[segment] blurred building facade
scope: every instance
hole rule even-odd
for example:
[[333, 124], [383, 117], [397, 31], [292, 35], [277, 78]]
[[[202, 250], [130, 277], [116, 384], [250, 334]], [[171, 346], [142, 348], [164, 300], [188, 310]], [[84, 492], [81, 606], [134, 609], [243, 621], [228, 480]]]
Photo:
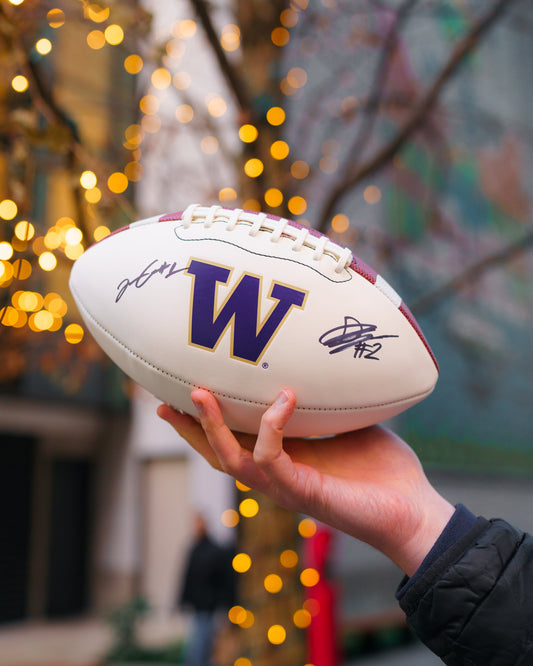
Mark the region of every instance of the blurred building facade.
[[[3, 262], [0, 336], [2, 367], [0, 374], [0, 590], [0, 623], [100, 614], [138, 594], [146, 595], [155, 610], [165, 616], [174, 612], [181, 566], [189, 544], [191, 510], [203, 510], [216, 536], [223, 540], [231, 537], [220, 521], [220, 513], [233, 503], [233, 485], [214, 472], [155, 416], [156, 400], [136, 390], [104, 357], [87, 335], [81, 342], [63, 333], [68, 324], [80, 321], [66, 285], [72, 261], [77, 256], [64, 240], [67, 229], [79, 229], [87, 246], [98, 239], [99, 230], [117, 228], [130, 222], [135, 214], [132, 187], [123, 193], [105, 183], [109, 173], [118, 172], [128, 158], [126, 128], [136, 125], [139, 96], [136, 79], [123, 65], [136, 34], [132, 27], [127, 47], [110, 43], [89, 45], [90, 26], [99, 33], [117, 17], [134, 24], [148, 20], [148, 14], [134, 2], [113, 3], [114, 15], [96, 5], [84, 13], [81, 4], [64, 2], [6, 10], [6, 20], [18, 21], [27, 66], [22, 69], [38, 92], [36, 99], [14, 91], [7, 76], [2, 85], [0, 108], [5, 127], [10, 127], [0, 159], [1, 200], [17, 201], [17, 219], [25, 219], [32, 231], [18, 243], [7, 222], [2, 227], [0, 240], [14, 245], [13, 262]], [[31, 313], [45, 308], [55, 297], [58, 315], [46, 330], [39, 327]], [[53, 51], [45, 58], [34, 47], [38, 38], [53, 40]], [[48, 250], [58, 258], [53, 271], [43, 269], [38, 259]], [[90, 169], [100, 187], [79, 186], [82, 169]], [[35, 308], [25, 308], [19, 295], [36, 300]]]

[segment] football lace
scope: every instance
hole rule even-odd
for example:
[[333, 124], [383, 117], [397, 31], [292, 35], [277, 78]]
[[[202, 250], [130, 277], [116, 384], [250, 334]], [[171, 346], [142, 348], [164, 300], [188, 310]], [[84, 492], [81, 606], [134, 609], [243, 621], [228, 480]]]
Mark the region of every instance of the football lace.
[[333, 242], [324, 235], [317, 236], [311, 233], [310, 228], [295, 226], [286, 218], [273, 219], [265, 213], [260, 213], [245, 211], [241, 209], [228, 209], [215, 205], [210, 207], [199, 204], [193, 204], [188, 206], [181, 216], [184, 228], [188, 228], [195, 223], [203, 223], [204, 227], [209, 228], [217, 221], [222, 221], [226, 223], [226, 229], [231, 232], [239, 223], [249, 226], [249, 235], [255, 237], [261, 230], [271, 233], [270, 241], [274, 243], [278, 242], [282, 237], [292, 239], [293, 243], [291, 249], [296, 252], [301, 251], [303, 247], [313, 250], [312, 260], [318, 261], [326, 255], [336, 260], [335, 272], [340, 273], [352, 263], [353, 256], [349, 248], [343, 247]]

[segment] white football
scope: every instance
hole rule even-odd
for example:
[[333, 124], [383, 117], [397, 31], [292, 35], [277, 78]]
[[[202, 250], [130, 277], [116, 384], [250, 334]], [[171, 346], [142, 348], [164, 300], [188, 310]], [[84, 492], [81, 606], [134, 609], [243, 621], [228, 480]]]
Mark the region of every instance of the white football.
[[357, 429], [388, 419], [425, 398], [433, 389], [438, 376], [438, 365], [418, 325], [400, 297], [386, 281], [350, 252], [312, 229], [262, 213], [194, 205], [183, 212], [140, 220], [114, 233], [89, 248], [73, 265], [69, 286], [88, 329], [109, 357], [128, 375], [161, 400], [184, 412], [196, 414], [189, 395], [194, 387], [207, 388], [216, 396], [227, 424], [234, 430], [257, 433], [262, 414], [285, 386], [295, 391], [297, 407], [285, 430], [288, 435], [308, 436], [325, 435]]

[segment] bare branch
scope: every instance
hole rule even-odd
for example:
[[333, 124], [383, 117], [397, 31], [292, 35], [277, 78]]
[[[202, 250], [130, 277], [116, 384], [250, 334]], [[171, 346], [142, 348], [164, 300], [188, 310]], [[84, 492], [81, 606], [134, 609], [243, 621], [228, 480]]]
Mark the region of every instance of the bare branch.
[[222, 72], [231, 90], [240, 109], [250, 117], [254, 117], [254, 108], [247, 88], [244, 81], [239, 75], [236, 69], [229, 61], [217, 35], [213, 24], [207, 2], [204, 0], [189, 0], [196, 13]]
[[332, 190], [325, 203], [319, 216], [317, 228], [322, 232], [326, 230], [336, 205], [347, 192], [388, 163], [406, 143], [423, 123], [436, 104], [444, 87], [465, 62], [467, 55], [477, 47], [481, 39], [498, 20], [517, 0], [498, 0], [491, 9], [478, 21], [458, 44], [452, 52], [450, 57], [433, 83], [414, 108], [406, 122], [401, 126], [393, 139], [379, 150], [375, 155], [363, 164], [355, 164], [348, 171], [345, 178]]
[[530, 251], [533, 247], [533, 227], [530, 227], [526, 234], [517, 240], [494, 253], [487, 256], [470, 266], [464, 271], [439, 287], [423, 296], [410, 307], [413, 313], [418, 315], [430, 309], [446, 298], [477, 281], [489, 270], [505, 264], [522, 254]]

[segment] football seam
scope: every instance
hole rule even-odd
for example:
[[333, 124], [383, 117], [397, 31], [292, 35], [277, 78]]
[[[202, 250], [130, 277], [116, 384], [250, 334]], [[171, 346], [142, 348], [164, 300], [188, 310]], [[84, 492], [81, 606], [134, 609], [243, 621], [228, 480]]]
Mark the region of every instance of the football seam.
[[181, 241], [186, 242], [202, 242], [206, 240], [218, 242], [227, 244], [249, 253], [253, 255], [267, 258], [278, 259], [287, 262], [295, 263], [306, 268], [310, 269], [334, 284], [343, 284], [351, 281], [353, 278], [348, 269], [352, 267], [350, 265], [343, 269], [347, 274], [347, 277], [342, 280], [334, 280], [315, 268], [309, 264], [290, 257], [285, 257], [272, 254], [266, 254], [248, 249], [231, 241], [213, 237], [205, 238], [185, 238], [177, 234], [177, 228], [184, 228], [179, 226], [174, 229], [175, 236]]
[[[88, 311], [79, 298], [79, 294], [76, 293], [76, 298], [78, 302], [78, 306], [82, 309], [87, 317], [107, 336], [114, 341], [124, 350], [145, 365], [160, 374], [168, 377], [192, 388], [201, 388], [201, 386], [186, 379], [161, 368], [155, 364], [149, 361], [136, 352], [132, 350], [118, 338], [109, 331]], [[343, 412], [347, 413], [373, 409], [383, 407], [387, 407], [411, 401], [425, 396], [433, 390], [434, 384], [426, 389], [418, 393], [395, 400], [387, 402], [377, 403], [355, 407], [329, 407], [327, 408], [296, 405], [295, 412], [313, 412], [328, 413]], [[271, 403], [248, 399], [226, 393], [213, 389], [208, 389], [213, 395], [236, 401], [245, 404], [259, 406], [267, 409]], [[71, 285], [71, 291], [76, 291]]]

